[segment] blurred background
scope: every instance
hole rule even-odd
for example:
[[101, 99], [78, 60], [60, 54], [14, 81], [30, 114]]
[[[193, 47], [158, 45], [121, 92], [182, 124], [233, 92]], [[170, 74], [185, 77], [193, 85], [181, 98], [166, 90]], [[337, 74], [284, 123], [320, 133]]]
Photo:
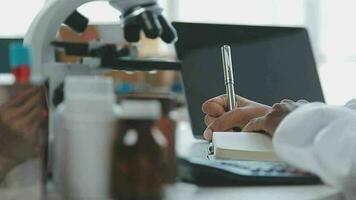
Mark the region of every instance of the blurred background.
[[[356, 98], [356, 79], [354, 75], [356, 71], [356, 26], [353, 22], [356, 17], [356, 1], [352, 0], [255, 0], [221, 0], [217, 1], [209, 0], [159, 0], [161, 5], [165, 10], [166, 15], [172, 21], [202, 22], [215, 23], [259, 25], [294, 26], [307, 28], [311, 39], [326, 100], [329, 104], [343, 104], [352, 98]], [[27, 1], [2, 1], [0, 8], [0, 38], [4, 39], [15, 38], [21, 40], [29, 27], [31, 22], [47, 0], [29, 0]], [[120, 13], [103, 2], [98, 1], [83, 6], [78, 10], [89, 18], [92, 24], [99, 25], [105, 24], [106, 30], [119, 22]], [[173, 46], [165, 45], [158, 40], [146, 40], [141, 41], [140, 48], [140, 55], [145, 56], [175, 58]], [[161, 75], [159, 79], [152, 78], [157, 81], [156, 86], [173, 88], [178, 75], [163, 71], [168, 74]], [[8, 69], [4, 60], [7, 55], [4, 41], [0, 43], [0, 72], [7, 72]], [[114, 74], [124, 80], [141, 81], [145, 80], [144, 75], [135, 75], [135, 77], [124, 78], [120, 75]], [[119, 40], [113, 33], [110, 37], [115, 40]], [[102, 35], [107, 31], [101, 31]], [[72, 37], [67, 35], [61, 37]]]

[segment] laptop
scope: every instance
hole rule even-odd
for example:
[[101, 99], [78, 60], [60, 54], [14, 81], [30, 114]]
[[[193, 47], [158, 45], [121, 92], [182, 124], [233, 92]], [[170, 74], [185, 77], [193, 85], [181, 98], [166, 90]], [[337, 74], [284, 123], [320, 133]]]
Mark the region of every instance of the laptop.
[[308, 34], [305, 28], [263, 26], [231, 25], [175, 22], [173, 25], [176, 29], [178, 34], [178, 40], [176, 44], [176, 50], [178, 57], [182, 62], [182, 75], [193, 132], [196, 138], [202, 138], [202, 134], [206, 127], [203, 120], [204, 116], [201, 110], [201, 105], [207, 100], [211, 98], [225, 93], [225, 88], [220, 47], [227, 43], [231, 47], [235, 81], [235, 88], [236, 94], [264, 104], [271, 105], [279, 102], [284, 99], [290, 99], [294, 100], [305, 99], [309, 101], [317, 101], [324, 102], [324, 98]]
[[[182, 75], [184, 87], [193, 133], [196, 138], [203, 138], [202, 134], [206, 127], [204, 123], [204, 115], [200, 107], [206, 100], [225, 93], [221, 53], [220, 48], [226, 44], [231, 46], [235, 83], [236, 94], [264, 104], [271, 105], [284, 99], [316, 101], [324, 102], [324, 99], [308, 34], [306, 28], [290, 27], [258, 26], [174, 22], [173, 26], [177, 29], [178, 39], [175, 45], [178, 57], [182, 62]], [[288, 172], [290, 167], [284, 163], [278, 162], [246, 161], [241, 160], [237, 161], [222, 161], [191, 157], [179, 160], [178, 171], [182, 180], [204, 186], [251, 185], [279, 185], [302, 184], [320, 184], [320, 179], [314, 175]]]

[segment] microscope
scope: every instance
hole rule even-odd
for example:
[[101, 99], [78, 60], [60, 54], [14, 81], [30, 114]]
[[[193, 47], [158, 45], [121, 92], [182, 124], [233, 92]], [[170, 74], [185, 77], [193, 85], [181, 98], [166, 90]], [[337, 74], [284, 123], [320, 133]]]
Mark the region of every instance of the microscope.
[[[83, 32], [88, 25], [88, 19], [77, 11], [77, 8], [82, 5], [96, 0], [50, 0], [44, 6], [34, 20], [24, 39], [24, 45], [28, 46], [32, 52], [32, 57], [31, 80], [36, 81], [41, 80], [45, 77], [48, 82], [49, 88], [49, 138], [50, 142], [49, 149], [51, 155], [51, 141], [53, 138], [53, 117], [54, 105], [52, 101], [56, 88], [63, 83], [66, 76], [71, 75], [94, 75], [99, 74], [102, 69], [102, 61], [106, 59], [104, 55], [110, 55], [109, 61], [115, 61], [115, 57], [121, 54], [111, 47], [107, 48], [105, 45], [98, 48], [89, 44], [79, 44], [79, 48], [86, 49], [85, 51], [74, 51], [78, 46], [74, 44], [69, 45], [64, 42], [56, 41], [57, 32], [63, 23], [79, 34]], [[128, 42], [138, 42], [140, 39], [140, 33], [143, 31], [148, 38], [160, 38], [167, 43], [171, 43], [177, 40], [177, 34], [173, 27], [162, 15], [162, 8], [160, 8], [156, 0], [103, 0], [108, 2], [112, 7], [120, 11], [122, 15], [118, 18], [120, 25], [123, 29], [124, 37]], [[55, 50], [56, 46], [61, 46], [77, 55], [85, 57], [95, 57], [101, 61], [99, 63], [95, 62], [90, 59], [85, 62], [77, 63], [62, 63], [56, 62], [55, 55]], [[111, 62], [105, 62], [105, 69], [110, 68]], [[123, 34], [122, 33], [111, 33], [113, 34]]]
[[[88, 74], [93, 73], [95, 66], [89, 63], [74, 64], [58, 63], [55, 62], [55, 47], [53, 44], [56, 40], [58, 30], [61, 25], [65, 24], [78, 33], [84, 32], [88, 24], [88, 19], [76, 11], [79, 6], [96, 0], [52, 0], [47, 2], [32, 23], [24, 39], [24, 45], [30, 47], [32, 52], [32, 65], [31, 78], [34, 80], [44, 77], [48, 78], [50, 86], [49, 90], [50, 98], [52, 98], [54, 90], [64, 79], [65, 75], [76, 74]], [[164, 42], [169, 43], [176, 41], [177, 34], [173, 27], [166, 20], [162, 15], [162, 10], [158, 5], [156, 0], [103, 0], [108, 2], [112, 7], [120, 11], [122, 14], [120, 18], [120, 25], [123, 29], [125, 39], [129, 42], [137, 42], [140, 38], [140, 32], [143, 31], [148, 38], [156, 38], [160, 37]], [[119, 33], [111, 33], [114, 34], [121, 34]]]
[[[98, 69], [100, 64], [95, 63], [86, 62], [74, 64], [55, 62], [55, 50], [56, 38], [58, 30], [62, 24], [66, 24], [74, 31], [80, 34], [85, 30], [88, 24], [88, 19], [77, 12], [77, 8], [84, 4], [99, 0], [52, 0], [47, 2], [32, 23], [24, 39], [24, 45], [30, 47], [32, 52], [32, 60], [31, 79], [35, 81], [45, 77], [49, 80], [49, 99], [52, 100], [55, 90], [63, 81], [66, 75], [90, 75], [95, 74]], [[173, 27], [162, 15], [162, 8], [160, 8], [156, 0], [103, 0], [108, 2], [111, 6], [121, 12], [120, 21], [120, 25], [123, 29], [125, 39], [129, 42], [137, 42], [140, 38], [140, 32], [143, 31], [148, 38], [156, 38], [160, 37], [165, 43], [171, 43], [177, 40], [177, 34]], [[98, 52], [103, 49], [100, 55], [119, 55], [111, 48], [99, 48]], [[89, 53], [94, 51], [89, 51], [91, 45], [88, 43], [86, 47]], [[50, 103], [50, 110], [54, 109], [52, 103]], [[108, 64], [104, 65], [107, 69]], [[65, 48], [71, 48], [70, 45]], [[111, 33], [114, 34], [121, 34], [119, 33]]]

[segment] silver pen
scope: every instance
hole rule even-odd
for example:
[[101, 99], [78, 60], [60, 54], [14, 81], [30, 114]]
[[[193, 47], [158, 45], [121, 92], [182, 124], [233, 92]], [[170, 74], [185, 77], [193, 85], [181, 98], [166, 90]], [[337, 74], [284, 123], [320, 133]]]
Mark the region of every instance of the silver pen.
[[[235, 95], [234, 84], [233, 69], [232, 64], [231, 49], [229, 45], [223, 45], [225, 46], [221, 47], [222, 57], [224, 76], [224, 81], [226, 89], [227, 101], [228, 107], [228, 111], [230, 111], [237, 107], [237, 104]], [[214, 155], [214, 147], [212, 141], [209, 145], [208, 150], [208, 157], [210, 160], [210, 155]]]
[[232, 63], [231, 50], [231, 49], [229, 45], [223, 45], [225, 46], [221, 47], [222, 57], [223, 66], [224, 76], [224, 81], [226, 89], [227, 100], [228, 106], [228, 111], [230, 111], [234, 109], [237, 105], [235, 94], [234, 85], [234, 80]]

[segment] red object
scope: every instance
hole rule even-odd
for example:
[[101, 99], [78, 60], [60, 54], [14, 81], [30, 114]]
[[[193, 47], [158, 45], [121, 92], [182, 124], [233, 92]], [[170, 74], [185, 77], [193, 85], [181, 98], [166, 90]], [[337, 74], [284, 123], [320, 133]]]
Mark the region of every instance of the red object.
[[12, 74], [15, 76], [16, 80], [17, 81], [21, 83], [27, 83], [29, 81], [30, 73], [30, 67], [27, 65], [21, 65], [13, 69], [12, 70]]
[[23, 83], [29, 82], [30, 71], [30, 67], [27, 65], [21, 65], [20, 68], [20, 76], [19, 80], [22, 84]]
[[15, 77], [17, 81], [20, 76], [20, 68], [15, 68], [13, 70], [12, 68], [12, 73]]

